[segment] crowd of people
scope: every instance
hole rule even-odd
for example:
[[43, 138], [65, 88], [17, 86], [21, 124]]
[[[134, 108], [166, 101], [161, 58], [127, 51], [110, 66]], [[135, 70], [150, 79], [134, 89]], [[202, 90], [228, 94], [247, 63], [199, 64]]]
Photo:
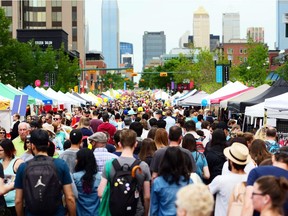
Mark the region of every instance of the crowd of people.
[[[277, 141], [277, 129], [267, 126], [261, 127], [255, 132], [242, 132], [241, 125], [237, 124], [237, 120], [219, 121], [212, 110], [190, 107], [170, 106], [159, 100], [138, 100], [132, 98], [124, 102], [117, 100], [97, 106], [74, 107], [72, 114], [66, 110], [50, 111], [38, 116], [27, 115], [23, 121], [18, 114], [14, 114], [10, 132], [0, 126], [0, 215], [134, 215], [148, 215], [211, 216], [240, 215], [244, 216], [255, 215], [288, 215], [288, 202], [287, 198], [288, 182], [288, 148]], [[52, 179], [57, 178], [60, 185], [54, 184], [47, 192], [43, 188], [51, 183], [45, 180], [46, 176]], [[42, 211], [41, 206], [46, 194], [57, 193], [53, 202], [46, 201]], [[37, 196], [27, 190], [31, 185], [39, 190]], [[40, 163], [43, 170], [37, 168]], [[235, 205], [237, 201], [237, 215]], [[58, 186], [62, 189], [57, 192]]]

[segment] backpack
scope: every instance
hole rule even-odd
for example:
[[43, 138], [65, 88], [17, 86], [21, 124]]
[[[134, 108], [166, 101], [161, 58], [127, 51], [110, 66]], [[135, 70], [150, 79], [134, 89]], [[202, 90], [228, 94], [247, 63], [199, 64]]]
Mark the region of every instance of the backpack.
[[273, 154], [280, 148], [280, 145], [275, 141], [273, 142], [265, 141], [265, 144], [268, 151]]
[[142, 171], [140, 167], [141, 160], [138, 159], [134, 161], [132, 165], [125, 164], [121, 167], [117, 159], [112, 161], [112, 164], [115, 170], [115, 174], [111, 181], [110, 196], [109, 207], [110, 205], [110, 211], [112, 216], [117, 215], [121, 216], [125, 215], [126, 216], [135, 215], [137, 207], [137, 204], [139, 200], [139, 195], [141, 187], [143, 182], [138, 182], [136, 174], [137, 169], [141, 175]]
[[26, 207], [31, 214], [51, 215], [55, 214], [58, 208], [62, 203], [62, 185], [58, 177], [56, 169], [53, 158], [46, 156], [35, 156], [33, 160], [28, 161], [24, 172], [23, 185], [23, 191]]

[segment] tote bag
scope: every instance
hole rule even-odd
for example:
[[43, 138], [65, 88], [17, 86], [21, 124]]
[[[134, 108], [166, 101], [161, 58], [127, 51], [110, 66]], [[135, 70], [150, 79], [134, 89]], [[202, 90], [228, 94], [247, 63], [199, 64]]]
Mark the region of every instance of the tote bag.
[[111, 216], [109, 205], [110, 195], [110, 184], [109, 180], [110, 176], [110, 172], [112, 165], [113, 160], [109, 160], [111, 161], [107, 161], [105, 166], [106, 170], [107, 184], [104, 190], [101, 201], [99, 211], [99, 215]]
[[[232, 196], [233, 196], [233, 200], [230, 205], [227, 216], [241, 216], [241, 214], [243, 207], [243, 203], [245, 191], [245, 183], [243, 182], [239, 183], [235, 186]], [[242, 196], [242, 200], [241, 198]]]

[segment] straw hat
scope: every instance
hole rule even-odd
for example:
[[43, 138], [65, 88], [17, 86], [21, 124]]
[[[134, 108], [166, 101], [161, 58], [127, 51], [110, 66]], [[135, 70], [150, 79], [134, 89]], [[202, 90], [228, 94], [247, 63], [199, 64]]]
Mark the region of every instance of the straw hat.
[[244, 165], [250, 162], [251, 161], [251, 157], [249, 153], [249, 149], [243, 144], [236, 142], [231, 145], [231, 146], [224, 149], [224, 155], [230, 160], [235, 163], [240, 165]]

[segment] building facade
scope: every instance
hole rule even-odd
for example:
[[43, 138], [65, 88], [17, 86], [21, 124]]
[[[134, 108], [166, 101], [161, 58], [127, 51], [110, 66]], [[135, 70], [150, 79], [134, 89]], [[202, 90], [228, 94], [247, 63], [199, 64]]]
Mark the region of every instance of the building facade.
[[151, 32], [145, 31], [143, 37], [143, 69], [153, 58], [157, 57], [160, 58], [161, 55], [166, 53], [166, 36], [164, 33], [164, 31], [156, 32]]
[[249, 27], [247, 30], [247, 39], [251, 39], [255, 42], [259, 42], [264, 43], [264, 28], [262, 27]]
[[277, 20], [276, 21], [276, 30], [277, 34], [276, 41], [276, 48], [280, 50], [284, 50], [288, 48], [288, 0], [277, 0], [276, 11]]
[[0, 0], [0, 5], [5, 11], [7, 17], [12, 20], [12, 23], [10, 29], [13, 38], [17, 38], [17, 29], [63, 29], [68, 35], [68, 50], [70, 51], [75, 50], [79, 52], [81, 61], [84, 62], [85, 60], [85, 25], [82, 24], [85, 23], [85, 1], [81, 1], [73, 0], [69, 1], [61, 0], [30, 0], [14, 1]]
[[240, 39], [240, 17], [239, 13], [223, 13], [222, 18], [222, 43], [229, 43], [231, 39]]
[[120, 52], [119, 31], [119, 12], [117, 0], [102, 0], [102, 7], [101, 11], [102, 23], [102, 52], [103, 54], [108, 68], [118, 68], [120, 64]]
[[210, 24], [209, 15], [205, 10], [203, 7], [199, 7], [199, 9], [193, 13], [193, 35], [194, 47], [197, 48], [207, 49], [210, 50]]
[[120, 42], [120, 66], [123, 67], [133, 67], [134, 58], [133, 55], [133, 44], [125, 42]]
[[226, 59], [231, 59], [232, 66], [233, 65], [239, 65], [247, 61], [248, 55], [248, 51], [247, 53], [248, 48], [247, 44], [248, 45], [246, 40], [241, 41], [242, 40], [236, 41], [235, 41], [232, 43], [224, 43], [223, 46], [223, 53]]

